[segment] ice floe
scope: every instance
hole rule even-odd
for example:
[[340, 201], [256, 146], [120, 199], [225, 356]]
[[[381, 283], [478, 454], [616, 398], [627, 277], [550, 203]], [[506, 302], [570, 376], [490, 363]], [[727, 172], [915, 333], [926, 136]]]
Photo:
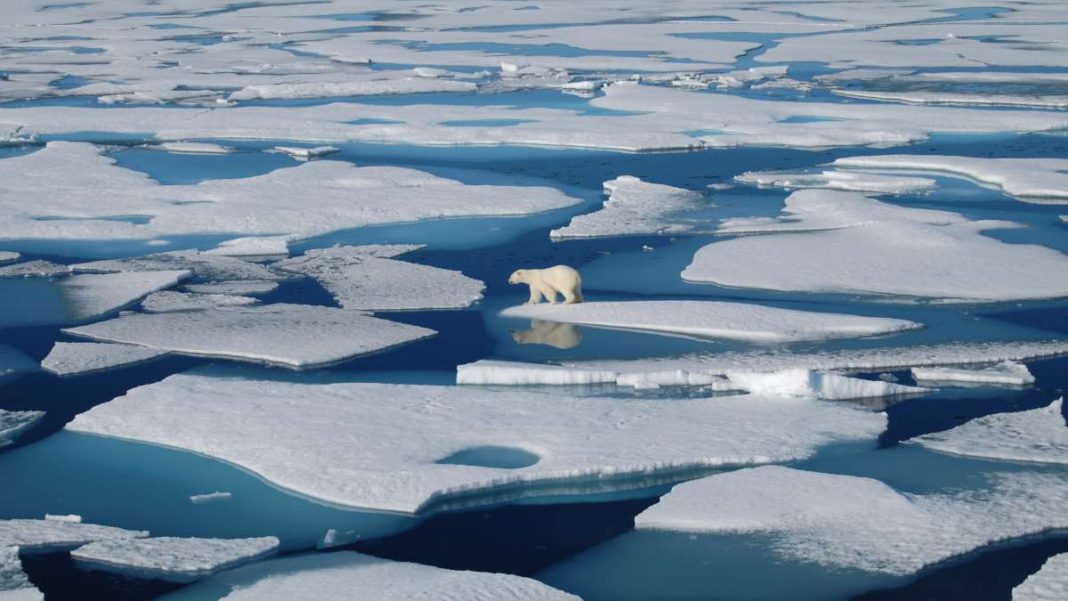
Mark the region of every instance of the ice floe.
[[988, 229], [1021, 227], [1014, 223], [998, 221], [971, 221], [956, 213], [896, 206], [851, 192], [823, 190], [802, 190], [789, 195], [781, 217], [727, 220], [719, 230], [723, 233], [759, 233], [763, 234], [715, 242], [700, 249], [682, 275], [685, 280], [730, 286], [800, 292], [832, 292], [895, 296], [953, 302], [981, 302], [1068, 297], [1068, 257], [1056, 250], [1036, 245], [1008, 244], [981, 234]]
[[777, 466], [765, 466], [706, 477], [679, 485], [635, 519], [637, 529], [711, 533], [771, 534], [773, 551], [785, 558], [839, 568], [849, 568], [902, 576], [994, 543], [1040, 534], [1068, 526], [1068, 521], [1058, 509], [1068, 491], [1068, 479], [1064, 475], [1020, 472], [991, 475], [989, 489], [946, 493], [904, 494], [877, 480], [853, 476], [825, 474]]
[[569, 305], [536, 304], [511, 307], [501, 312], [501, 316], [525, 318], [705, 338], [717, 338], [769, 343], [880, 335], [917, 328], [922, 325], [905, 320], [792, 310], [753, 304], [711, 301], [671, 300], [621, 301], [587, 302]]
[[574, 217], [568, 225], [551, 231], [550, 236], [554, 239], [585, 238], [612, 236], [653, 234], [674, 234], [691, 230], [694, 225], [670, 219], [673, 215], [697, 208], [703, 198], [699, 193], [666, 185], [647, 182], [633, 176], [622, 176], [604, 183], [604, 190], [609, 196], [600, 210]]
[[1068, 464], [1068, 431], [1062, 411], [1063, 399], [1058, 399], [1046, 407], [1016, 413], [998, 413], [977, 418], [949, 430], [924, 435], [913, 440], [917, 443], [938, 451], [959, 455], [992, 459], [1029, 462]]
[[204, 251], [203, 255], [217, 255], [233, 257], [249, 257], [256, 258], [263, 257], [288, 256], [288, 242], [285, 236], [257, 236], [238, 238], [221, 243], [217, 248]]
[[127, 540], [109, 540], [93, 542], [72, 551], [71, 556], [77, 565], [83, 569], [98, 570], [133, 577], [183, 583], [193, 582], [218, 572], [267, 557], [275, 553], [280, 541], [274, 537], [231, 539], [160, 537]]
[[232, 493], [216, 491], [217, 492], [192, 495], [189, 498], [190, 502], [197, 505], [225, 501], [232, 498]]
[[476, 90], [475, 83], [433, 78], [411, 77], [331, 83], [262, 84], [247, 86], [230, 94], [227, 99], [239, 101], [262, 99], [285, 99], [383, 95], [440, 92], [472, 92]]
[[197, 585], [162, 598], [168, 601], [200, 600], [206, 594], [219, 598], [208, 591], [228, 591], [223, 598], [227, 601], [265, 601], [279, 599], [294, 601], [310, 601], [335, 597], [341, 590], [347, 601], [403, 601], [414, 599], [429, 601], [467, 600], [474, 601], [579, 601], [577, 597], [550, 587], [532, 579], [513, 575], [470, 571], [455, 571], [419, 564], [392, 561], [352, 552], [338, 552], [301, 555], [265, 561], [231, 570], [212, 577]]
[[345, 246], [309, 250], [303, 255], [275, 263], [276, 268], [309, 276], [321, 283], [343, 308], [375, 311], [464, 308], [481, 299], [484, 284], [459, 272], [395, 259], [393, 257], [415, 250], [420, 247], [408, 245], [371, 245], [367, 246]]
[[[886, 416], [843, 405], [812, 400], [745, 395], [663, 401], [637, 398], [580, 398], [525, 391], [499, 391], [460, 387], [349, 383], [337, 384], [300, 384], [183, 374], [140, 388], [78, 416], [67, 428], [77, 431], [164, 445], [204, 454], [244, 467], [281, 487], [325, 501], [346, 506], [409, 512], [506, 500], [545, 493], [545, 484], [567, 482], [570, 491], [588, 484], [597, 489], [625, 489], [699, 468], [756, 464], [806, 457], [825, 444], [849, 440], [874, 441], [886, 424]], [[460, 451], [490, 447], [518, 448], [539, 459], [533, 465], [511, 468], [492, 467], [476, 462], [443, 462]]]
[[20, 434], [30, 428], [46, 414], [42, 411], [13, 411], [0, 409], [0, 448], [12, 444]]
[[0, 264], [12, 262], [17, 260], [21, 257], [20, 253], [11, 251], [0, 251]]
[[50, 520], [13, 519], [0, 521], [0, 547], [17, 547], [22, 555], [30, 554], [51, 553], [70, 550], [95, 541], [119, 540], [127, 542], [133, 539], [149, 536], [147, 532], [128, 530], [107, 526], [66, 521]]
[[190, 292], [201, 294], [220, 294], [246, 296], [266, 294], [275, 290], [279, 285], [276, 281], [266, 280], [228, 280], [216, 282], [199, 284], [187, 284], [183, 288]]
[[184, 270], [172, 271], [143, 271], [96, 274], [76, 274], [59, 280], [56, 285], [68, 308], [69, 318], [74, 321], [81, 321], [101, 316], [131, 304], [153, 292], [171, 287], [189, 276], [189, 272]]
[[9, 546], [0, 548], [0, 601], [43, 601], [43, 595], [29, 580], [22, 568], [17, 547]]
[[294, 157], [299, 159], [306, 160], [318, 158], [339, 152], [339, 148], [332, 146], [321, 146], [308, 148], [306, 147], [280, 146], [276, 146], [274, 150]]
[[133, 314], [66, 330], [72, 334], [97, 340], [137, 345], [174, 353], [271, 363], [297, 368], [308, 368], [337, 362], [361, 355], [376, 352], [433, 335], [433, 330], [385, 320], [340, 309], [311, 305], [274, 304], [254, 307], [221, 307], [196, 311], [182, 311], [152, 314]]
[[208, 294], [173, 291], [168, 290], [151, 294], [144, 299], [141, 304], [145, 311], [152, 313], [199, 310], [216, 307], [233, 306], [247, 306], [257, 304], [257, 299], [247, 296], [224, 294]]
[[1000, 94], [923, 91], [894, 92], [845, 89], [833, 89], [834, 93], [843, 96], [867, 99], [900, 102], [923, 105], [1001, 106], [1058, 109], [1068, 108], [1068, 95], [1046, 95]]
[[776, 372], [728, 372], [726, 376], [731, 386], [758, 395], [815, 398], [830, 400], [845, 400], [879, 398], [888, 398], [929, 393], [929, 389], [881, 381], [864, 379], [803, 369], [793, 369]]
[[735, 177], [735, 181], [766, 187], [776, 187], [788, 189], [813, 188], [864, 192], [876, 194], [909, 194], [933, 189], [936, 185], [935, 181], [928, 178], [908, 177], [826, 170], [815, 172], [747, 172]]
[[1034, 383], [1035, 379], [1028, 368], [1024, 365], [1013, 361], [1005, 361], [991, 366], [967, 367], [915, 367], [911, 370], [914, 378], [918, 381], [931, 381], [947, 383], [984, 384], [1022, 386]]
[[188, 142], [179, 141], [175, 142], [165, 142], [155, 146], [150, 147], [170, 152], [186, 154], [228, 154], [234, 152], [233, 148], [211, 143], [197, 142]]
[[9, 277], [52, 277], [69, 274], [69, 267], [44, 260], [32, 260], [13, 264], [0, 266], [0, 278]]
[[42, 360], [41, 366], [48, 371], [61, 376], [78, 375], [122, 367], [150, 360], [165, 355], [166, 351], [143, 347], [123, 344], [82, 342], [75, 343], [65, 342], [56, 342], [49, 354]]
[[1021, 584], [1012, 590], [1012, 601], [1057, 601], [1068, 597], [1068, 553], [1063, 553], [1049, 558], [1038, 572], [1030, 576]]
[[882, 155], [839, 158], [833, 163], [836, 167], [866, 169], [888, 169], [943, 173], [960, 176], [999, 188], [1007, 194], [1028, 202], [1061, 204], [1068, 203], [1068, 159], [1048, 158], [988, 158], [919, 154], [915, 155]]
[[103, 260], [70, 265], [70, 269], [76, 272], [99, 273], [132, 272], [167, 270], [186, 270], [200, 279], [209, 281], [242, 280], [284, 280], [283, 276], [262, 265], [232, 257], [211, 255], [193, 250], [160, 253], [128, 258]]

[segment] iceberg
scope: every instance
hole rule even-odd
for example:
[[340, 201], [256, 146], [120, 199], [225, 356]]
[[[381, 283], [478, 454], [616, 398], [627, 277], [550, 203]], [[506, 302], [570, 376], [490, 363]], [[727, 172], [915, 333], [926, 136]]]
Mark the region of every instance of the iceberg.
[[1021, 584], [1014, 589], [1012, 595], [1012, 601], [1056, 601], [1068, 597], [1068, 554], [1063, 553], [1049, 558], [1038, 572], [1030, 576]]
[[0, 448], [12, 444], [20, 434], [30, 428], [45, 415], [45, 411], [13, 411], [0, 409]]
[[[681, 477], [695, 470], [766, 463], [807, 457], [824, 445], [847, 441], [874, 441], [885, 428], [886, 416], [845, 405], [812, 400], [745, 395], [673, 400], [569, 397], [529, 391], [498, 391], [464, 387], [350, 383], [304, 384], [182, 374], [139, 388], [82, 414], [67, 426], [70, 430], [167, 446], [214, 457], [246, 469], [284, 489], [341, 506], [424, 514], [446, 508], [492, 503], [552, 493], [552, 485], [563, 485], [575, 495], [584, 486], [597, 490], [627, 490]], [[443, 462], [461, 451], [488, 447], [514, 448], [538, 459], [533, 465], [502, 468], [476, 460]]]
[[1063, 397], [1042, 408], [1012, 413], [998, 413], [977, 418], [949, 430], [928, 434], [915, 438], [911, 442], [941, 452], [970, 457], [1011, 461], [1062, 464], [1068, 464], [1068, 431], [1062, 411]]
[[108, 540], [92, 542], [73, 551], [71, 555], [78, 567], [146, 579], [154, 579], [180, 583], [194, 582], [217, 572], [262, 559], [276, 553], [280, 541], [274, 537], [231, 539], [157, 537], [126, 540]]
[[275, 268], [312, 277], [323, 285], [343, 308], [370, 311], [387, 311], [464, 308], [481, 299], [485, 284], [459, 272], [395, 259], [393, 257], [415, 250], [420, 247], [409, 245], [371, 245], [367, 246], [344, 246], [309, 250], [303, 255], [275, 263]]
[[123, 344], [82, 342], [74, 343], [58, 341], [40, 364], [46, 370], [59, 376], [74, 376], [127, 366], [151, 360], [166, 354], [166, 351], [143, 347]]
[[991, 366], [967, 367], [915, 367], [911, 370], [914, 379], [918, 381], [931, 381], [945, 383], [984, 384], [1019, 386], [1025, 386], [1034, 383], [1035, 379], [1029, 370], [1025, 365], [1012, 361], [1005, 361]]
[[739, 340], [760, 343], [773, 343], [882, 335], [922, 327], [917, 323], [905, 320], [792, 310], [745, 303], [677, 300], [653, 300], [649, 301], [620, 301], [588, 302], [569, 305], [541, 304], [510, 307], [500, 312], [503, 317], [518, 317], [548, 321], [703, 338]]
[[197, 311], [184, 311], [150, 314], [132, 314], [105, 321], [63, 330], [70, 334], [102, 341], [138, 345], [166, 352], [276, 364], [294, 368], [309, 368], [338, 362], [362, 355], [376, 352], [434, 335], [433, 330], [385, 320], [340, 309], [311, 305], [273, 304], [253, 307], [219, 307]]
[[899, 576], [912, 575], [921, 569], [992, 544], [1044, 533], [1068, 526], [1068, 520], [1056, 509], [1068, 491], [1068, 481], [1063, 474], [1014, 472], [990, 475], [990, 489], [926, 494], [902, 493], [877, 480], [863, 477], [818, 473], [777, 466], [765, 466], [706, 477], [679, 485], [635, 519], [636, 529], [702, 533], [768, 534], [775, 553], [781, 557], [840, 569], [847, 568]]
[[514, 575], [450, 570], [419, 564], [391, 561], [353, 552], [344, 551], [331, 553], [315, 553], [268, 560], [221, 573], [198, 584], [163, 597], [163, 601], [198, 601], [218, 598], [223, 590], [227, 601], [265, 601], [283, 599], [290, 601], [312, 601], [333, 598], [342, 590], [346, 601], [405, 601], [413, 599], [432, 601], [466, 600], [475, 601], [507, 600], [512, 601], [580, 601], [577, 597], [552, 588], [535, 580]]
[[600, 210], [574, 217], [568, 225], [551, 231], [550, 236], [553, 240], [633, 235], [663, 235], [683, 233], [692, 229], [693, 225], [672, 220], [673, 215], [698, 208], [704, 197], [699, 193], [666, 185], [647, 182], [633, 176], [621, 176], [603, 183], [605, 191], [609, 196]]

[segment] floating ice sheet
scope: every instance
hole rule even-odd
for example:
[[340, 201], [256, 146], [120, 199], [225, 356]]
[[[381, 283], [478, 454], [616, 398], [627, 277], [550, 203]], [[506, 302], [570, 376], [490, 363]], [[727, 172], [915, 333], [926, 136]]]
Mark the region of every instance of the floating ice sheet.
[[1035, 379], [1029, 370], [1025, 365], [1011, 361], [1005, 361], [992, 366], [970, 367], [912, 367], [912, 376], [918, 381], [954, 382], [969, 384], [985, 384], [1023, 386], [1034, 383]]
[[684, 232], [692, 229], [693, 225], [670, 219], [673, 215], [697, 208], [703, 196], [695, 192], [661, 184], [650, 183], [633, 176], [622, 176], [604, 183], [604, 188], [609, 197], [599, 211], [574, 217], [568, 225], [551, 231], [550, 236], [554, 239], [585, 238], [650, 234], [671, 234]]
[[17, 547], [21, 554], [53, 553], [73, 549], [93, 541], [116, 540], [127, 541], [148, 536], [148, 532], [127, 530], [107, 526], [55, 520], [12, 519], [0, 521], [0, 547]]
[[1036, 245], [1008, 244], [981, 234], [983, 230], [1015, 227], [1019, 224], [997, 221], [970, 221], [955, 213], [893, 206], [852, 192], [802, 190], [789, 195], [781, 218], [732, 219], [721, 228], [722, 233], [768, 233], [716, 242], [700, 249], [682, 275], [685, 280], [731, 286], [801, 292], [833, 292], [896, 296], [954, 302], [987, 302], [1068, 296], [1068, 257], [1052, 249]]
[[860, 477], [817, 473], [776, 466], [766, 466], [715, 475], [678, 485], [655, 505], [636, 517], [636, 528], [688, 532], [770, 534], [775, 552], [786, 558], [838, 568], [855, 568], [870, 572], [905, 575], [993, 543], [1039, 534], [1068, 525], [1068, 520], [1058, 508], [1068, 490], [1068, 479], [1062, 474], [1008, 473], [991, 476], [990, 489], [952, 493], [904, 494], [879, 481]]
[[35, 588], [23, 571], [17, 547], [11, 546], [7, 547], [0, 547], [0, 601], [43, 601], [43, 594]]
[[227, 256], [218, 256], [191, 250], [185, 250], [119, 259], [112, 259], [74, 264], [70, 269], [76, 272], [103, 273], [152, 271], [163, 270], [185, 270], [204, 280], [213, 281], [237, 279], [242, 280], [282, 280], [283, 276], [262, 265]]
[[155, 146], [150, 147], [170, 152], [188, 154], [228, 154], [234, 152], [233, 148], [211, 143], [193, 142], [165, 142]]
[[67, 266], [58, 264], [44, 260], [34, 260], [8, 265], [0, 266], [0, 278], [5, 277], [52, 277], [69, 274], [69, 270]]
[[1068, 597], [1068, 553], [1063, 553], [1049, 558], [1038, 572], [1030, 576], [1021, 584], [1013, 589], [1012, 601], [1057, 601]]
[[914, 91], [900, 92], [836, 89], [832, 91], [838, 95], [856, 98], [901, 102], [912, 104], [927, 105], [1001, 106], [1054, 109], [1068, 108], [1068, 96], [1064, 95], [993, 94], [928, 91]]
[[162, 291], [151, 294], [142, 301], [142, 306], [145, 311], [152, 313], [199, 310], [217, 307], [232, 306], [247, 306], [257, 304], [258, 300], [252, 297], [226, 294], [208, 294], [172, 291]]
[[839, 158], [832, 163], [837, 167], [867, 169], [891, 169], [945, 173], [964, 177], [999, 188], [1008, 194], [1027, 202], [1059, 204], [1068, 203], [1068, 159], [1050, 158], [987, 158], [918, 154], [914, 155], [882, 155]]
[[51, 351], [41, 362], [42, 367], [48, 371], [63, 376], [71, 376], [117, 368], [143, 362], [165, 355], [166, 351], [143, 347], [123, 344], [82, 342], [77, 343], [56, 342]]
[[190, 292], [202, 294], [223, 294], [244, 296], [266, 294], [275, 290], [278, 286], [278, 282], [267, 280], [229, 280], [217, 282], [200, 284], [188, 284], [183, 288]]
[[916, 323], [905, 320], [792, 310], [753, 304], [711, 301], [654, 300], [650, 301], [623, 301], [587, 302], [569, 305], [540, 304], [511, 307], [502, 311], [501, 315], [559, 322], [707, 338], [716, 338], [768, 343], [880, 335], [922, 327]]
[[68, 308], [69, 318], [74, 321], [81, 321], [101, 316], [131, 304], [149, 294], [172, 286], [189, 276], [189, 272], [181, 270], [173, 271], [143, 271], [97, 274], [77, 274], [58, 280], [57, 286]]
[[411, 245], [371, 245], [367, 246], [347, 246], [308, 250], [304, 255], [285, 260], [275, 264], [277, 268], [306, 275], [320, 282], [343, 308], [373, 311], [464, 308], [481, 299], [485, 284], [455, 271], [390, 258], [419, 248]]
[[759, 395], [817, 398], [831, 400], [844, 400], [878, 398], [889, 398], [928, 393], [929, 389], [881, 381], [863, 379], [802, 369], [793, 369], [776, 372], [727, 372], [727, 378], [732, 386]]
[[949, 430], [924, 435], [913, 440], [917, 443], [938, 451], [959, 455], [992, 459], [1028, 462], [1068, 464], [1068, 431], [1062, 411], [1063, 399], [1059, 399], [1046, 407], [1022, 412], [993, 414], [977, 418]]
[[[200, 453], [239, 465], [286, 489], [339, 505], [408, 512], [505, 500], [545, 493], [546, 484], [568, 482], [568, 489], [627, 489], [696, 468], [763, 463], [805, 457], [827, 443], [851, 440], [874, 440], [883, 430], [886, 416], [823, 401], [747, 396], [684, 399], [667, 403], [651, 399], [579, 398], [524, 391], [494, 391], [471, 388], [352, 383], [320, 385], [218, 378], [186, 374], [132, 390], [125, 396], [81, 414], [67, 427], [73, 430], [165, 445]], [[511, 469], [441, 461], [460, 451], [490, 447], [520, 449], [539, 458], [533, 465]]]
[[0, 448], [9, 445], [14, 442], [18, 435], [30, 428], [46, 414], [42, 411], [12, 411], [0, 409]]
[[473, 601], [579, 601], [576, 597], [530, 579], [512, 575], [467, 571], [453, 571], [420, 564], [396, 562], [351, 552], [336, 552], [301, 555], [266, 561], [225, 572], [189, 588], [164, 597], [166, 601], [199, 601], [219, 599], [220, 591], [229, 591], [223, 598], [228, 601], [264, 601], [282, 599], [293, 601], [311, 601], [331, 598], [342, 592], [347, 601], [404, 601], [415, 599], [430, 601], [468, 600]]
[[776, 187], [789, 189], [814, 188], [864, 192], [878, 194], [909, 194], [933, 189], [936, 185], [935, 181], [928, 178], [909, 177], [848, 172], [829, 170], [814, 172], [783, 172], [779, 171], [757, 172], [748, 172], [735, 177], [736, 181], [766, 187]]
[[21, 255], [17, 252], [7, 251], [0, 251], [0, 264], [11, 262], [15, 261], [19, 259]]
[[288, 242], [285, 236], [258, 236], [254, 237], [244, 237], [226, 241], [220, 244], [217, 248], [205, 251], [204, 255], [217, 255], [235, 257], [255, 257], [284, 256], [288, 255]]
[[192, 582], [222, 571], [272, 555], [278, 548], [279, 540], [274, 537], [231, 539], [160, 537], [128, 540], [109, 540], [90, 543], [73, 551], [71, 556], [80, 568], [104, 571], [126, 576], [182, 583]]
[[337, 362], [361, 355], [376, 352], [433, 335], [433, 330], [385, 320], [340, 309], [311, 305], [274, 304], [260, 307], [223, 307], [191, 312], [186, 311], [154, 314], [134, 314], [66, 330], [72, 334], [104, 341], [132, 344], [175, 353], [272, 363], [297, 368], [307, 368]]

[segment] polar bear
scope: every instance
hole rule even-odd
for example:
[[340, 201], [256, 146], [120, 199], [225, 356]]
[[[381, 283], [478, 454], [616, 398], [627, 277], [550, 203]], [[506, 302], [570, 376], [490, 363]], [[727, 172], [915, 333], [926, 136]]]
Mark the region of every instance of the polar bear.
[[528, 304], [536, 304], [541, 302], [543, 295], [550, 304], [555, 304], [557, 292], [562, 295], [566, 304], [582, 303], [581, 280], [580, 274], [574, 269], [565, 265], [558, 265], [553, 267], [542, 269], [521, 269], [513, 272], [509, 278], [509, 283], [514, 285], [524, 283], [530, 285], [530, 296]]

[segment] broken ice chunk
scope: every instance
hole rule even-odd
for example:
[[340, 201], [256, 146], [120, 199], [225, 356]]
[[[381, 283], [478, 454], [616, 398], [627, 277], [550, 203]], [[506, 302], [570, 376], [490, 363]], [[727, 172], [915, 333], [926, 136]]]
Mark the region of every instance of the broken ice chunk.
[[162, 291], [151, 294], [142, 301], [142, 306], [145, 311], [152, 313], [199, 310], [216, 307], [233, 306], [245, 306], [257, 304], [258, 300], [252, 297], [223, 294], [207, 294], [173, 291]]
[[1063, 553], [1049, 558], [1037, 573], [1030, 576], [1021, 584], [1012, 590], [1012, 601], [1062, 601], [1068, 598], [1068, 553]]
[[568, 225], [551, 231], [550, 236], [554, 239], [582, 238], [650, 234], [672, 234], [692, 230], [693, 225], [671, 218], [679, 213], [697, 208], [703, 199], [702, 195], [692, 191], [665, 185], [645, 182], [634, 176], [621, 176], [603, 183], [605, 191], [609, 196], [600, 210], [574, 217]]
[[44, 369], [57, 375], [64, 376], [78, 375], [133, 365], [165, 355], [166, 351], [144, 347], [123, 344], [82, 342], [77, 343], [57, 342], [41, 364]]
[[992, 414], [977, 418], [946, 431], [929, 434], [913, 439], [913, 442], [935, 450], [957, 455], [1012, 461], [1068, 464], [1068, 431], [1062, 411], [1063, 398], [1054, 401], [1049, 406], [1022, 412]]
[[275, 554], [280, 542], [274, 537], [230, 539], [159, 537], [116, 541], [112, 540], [93, 542], [71, 552], [71, 556], [80, 568], [103, 571], [133, 577], [183, 583], [190, 583], [221, 571]]
[[189, 276], [189, 272], [184, 270], [176, 271], [144, 271], [96, 274], [79, 274], [64, 278], [57, 282], [57, 286], [68, 306], [68, 313], [71, 320], [81, 321], [97, 317], [124, 307], [153, 292], [171, 287]]
[[1024, 386], [1034, 383], [1035, 379], [1026, 365], [1011, 361], [1005, 361], [992, 366], [966, 367], [913, 367], [911, 371], [914, 378], [918, 381], [929, 381], [945, 383], [982, 384], [997, 385]]
[[12, 411], [0, 409], [0, 448], [12, 444], [20, 434], [30, 428], [46, 414], [42, 411]]

